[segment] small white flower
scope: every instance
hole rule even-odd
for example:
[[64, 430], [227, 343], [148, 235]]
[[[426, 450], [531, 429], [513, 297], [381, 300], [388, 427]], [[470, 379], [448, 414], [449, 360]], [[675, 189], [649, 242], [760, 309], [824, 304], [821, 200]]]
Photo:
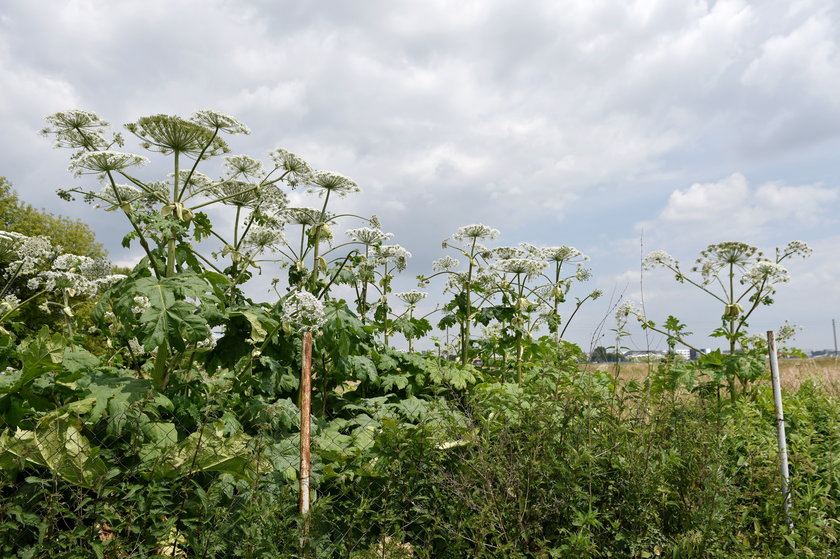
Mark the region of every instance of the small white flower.
[[488, 257], [493, 257], [504, 260], [508, 259], [525, 257], [530, 251], [517, 247], [504, 246], [502, 247], [498, 247], [491, 249], [487, 252]]
[[559, 246], [541, 248], [541, 254], [543, 258], [551, 262], [559, 263], [568, 262], [579, 262], [589, 260], [589, 258], [580, 251], [574, 247], [563, 245]]
[[311, 182], [313, 178], [314, 172], [312, 168], [304, 159], [293, 153], [280, 148], [276, 148], [270, 155], [278, 169], [285, 175], [284, 179], [288, 184], [294, 188], [300, 184], [307, 184]]
[[248, 234], [243, 243], [245, 246], [253, 249], [257, 252], [282, 248], [284, 239], [283, 232], [275, 227], [261, 226], [254, 226], [249, 230]]
[[264, 176], [263, 163], [247, 155], [235, 155], [225, 157], [225, 167], [230, 178], [235, 179], [242, 177], [248, 177], [260, 179]]
[[576, 279], [581, 282], [587, 281], [592, 278], [592, 273], [591, 269], [582, 267], [583, 266], [578, 266], [576, 273]]
[[407, 263], [407, 259], [411, 258], [411, 253], [399, 245], [382, 245], [375, 248], [373, 259], [376, 265], [382, 265], [388, 263], [393, 263], [399, 271], [405, 270]]
[[623, 301], [617, 308], [615, 314], [615, 319], [619, 329], [622, 329], [627, 323], [629, 317], [632, 316], [639, 318], [640, 312], [632, 302], [628, 301]]
[[242, 207], [256, 208], [260, 207], [278, 209], [285, 207], [288, 202], [288, 196], [276, 185], [268, 184], [264, 185], [232, 179], [228, 179], [212, 186], [214, 193], [224, 204]]
[[14, 295], [9, 294], [0, 299], [0, 315], [10, 311], [17, 307], [20, 303], [20, 299]]
[[231, 134], [249, 134], [250, 130], [247, 126], [232, 116], [223, 112], [211, 110], [199, 110], [192, 116], [190, 120], [195, 123], [210, 128], [218, 129]]
[[133, 298], [134, 304], [131, 309], [133, 314], [141, 314], [150, 307], [150, 299], [142, 295], [138, 295]]
[[804, 258], [810, 257], [813, 251], [806, 242], [796, 240], [792, 240], [782, 249], [777, 251], [777, 253], [780, 258], [789, 256], [798, 255]]

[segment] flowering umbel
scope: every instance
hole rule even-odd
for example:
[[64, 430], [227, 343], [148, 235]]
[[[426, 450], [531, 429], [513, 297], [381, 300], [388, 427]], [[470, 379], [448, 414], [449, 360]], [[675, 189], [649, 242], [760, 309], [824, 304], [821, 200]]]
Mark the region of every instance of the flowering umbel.
[[283, 306], [282, 322], [290, 324], [301, 332], [314, 332], [320, 329], [326, 320], [323, 303], [312, 294], [306, 291], [295, 291], [285, 299]]

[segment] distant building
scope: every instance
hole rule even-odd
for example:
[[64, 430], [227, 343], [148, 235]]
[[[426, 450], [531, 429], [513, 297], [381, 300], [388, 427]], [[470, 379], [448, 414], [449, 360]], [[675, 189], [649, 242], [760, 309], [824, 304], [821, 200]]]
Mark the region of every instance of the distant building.
[[663, 359], [665, 355], [665, 352], [653, 350], [648, 351], [644, 350], [630, 350], [623, 353], [623, 357], [629, 361], [647, 362], [652, 361], [659, 361]]
[[713, 351], [709, 348], [699, 350], [693, 349], [689, 349], [689, 360], [696, 360], [702, 355], [706, 355]]
[[691, 358], [691, 351], [690, 349], [686, 349], [680, 348], [682, 349], [675, 349], [674, 352], [676, 355], [680, 356], [686, 360], [692, 359]]

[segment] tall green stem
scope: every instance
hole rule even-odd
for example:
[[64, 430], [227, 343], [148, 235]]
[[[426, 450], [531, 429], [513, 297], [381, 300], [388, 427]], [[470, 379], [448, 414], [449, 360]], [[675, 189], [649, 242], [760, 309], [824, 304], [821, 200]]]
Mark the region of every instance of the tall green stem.
[[[170, 277], [175, 274], [176, 252], [176, 242], [174, 234], [174, 231], [170, 231], [169, 238], [167, 244], [167, 262], [166, 277]], [[179, 204], [179, 163], [179, 151], [174, 151], [174, 168], [173, 191], [173, 204]]]
[[310, 292], [315, 292], [317, 287], [317, 283], [319, 275], [319, 263], [318, 261], [320, 253], [320, 237], [322, 229], [325, 225], [324, 221], [326, 216], [326, 211], [331, 192], [331, 191], [327, 189], [324, 202], [318, 221], [315, 226], [313, 253], [313, 268], [310, 280]]
[[474, 265], [474, 256], [477, 239], [473, 238], [469, 256], [469, 262], [467, 278], [464, 292], [465, 294], [465, 315], [463, 318], [461, 333], [461, 364], [466, 365], [468, 360], [469, 352], [470, 330], [471, 316], [472, 312], [471, 307], [471, 281]]

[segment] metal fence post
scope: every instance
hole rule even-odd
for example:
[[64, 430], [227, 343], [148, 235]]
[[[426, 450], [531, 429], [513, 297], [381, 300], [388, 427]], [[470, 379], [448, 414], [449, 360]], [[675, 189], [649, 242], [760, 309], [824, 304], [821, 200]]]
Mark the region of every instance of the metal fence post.
[[783, 509], [787, 523], [792, 529], [792, 522], [790, 516], [791, 499], [789, 483], [789, 472], [784, 418], [776, 344], [775, 341], [775, 336], [773, 331], [767, 331], [768, 349], [769, 355], [776, 416], [778, 446], [779, 448], [780, 469], [782, 480]]

